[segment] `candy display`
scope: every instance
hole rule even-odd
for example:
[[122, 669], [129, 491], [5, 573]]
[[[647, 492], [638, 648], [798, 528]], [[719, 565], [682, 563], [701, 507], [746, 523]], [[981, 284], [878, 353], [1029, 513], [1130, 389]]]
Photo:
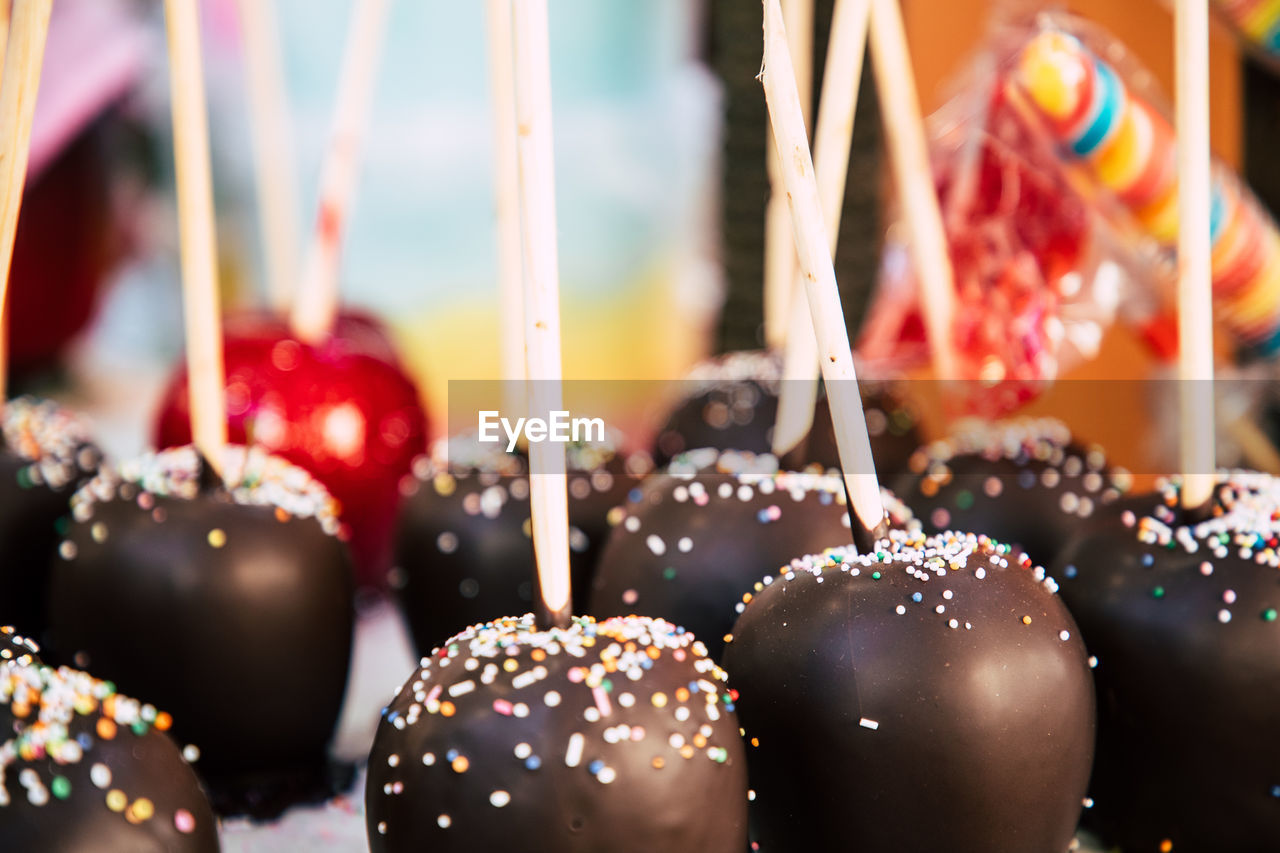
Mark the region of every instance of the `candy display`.
[[[616, 525], [604, 549], [586, 610], [600, 618], [633, 613], [665, 618], [693, 632], [707, 647], [711, 657], [718, 660], [735, 616], [734, 607], [757, 580], [798, 555], [820, 551], [849, 539], [850, 520], [842, 478], [817, 472], [781, 472], [773, 456], [706, 449], [678, 456], [664, 473], [650, 478], [627, 504], [616, 512]], [[905, 524], [910, 513], [886, 494], [896, 524]]]
[[[384, 330], [373, 319], [360, 315], [339, 317], [333, 335], [313, 347], [294, 338], [284, 321], [265, 315], [229, 316], [225, 325], [226, 400], [230, 441], [261, 446], [306, 469], [326, 486], [339, 502], [343, 523], [349, 527], [350, 544], [361, 583], [381, 586], [391, 559], [391, 540], [400, 498], [399, 480], [410, 471], [412, 460], [426, 449], [428, 423], [415, 386], [398, 363]], [[158, 447], [174, 447], [192, 440], [185, 368], [170, 382], [156, 423], [155, 438]]]
[[[1064, 156], [1081, 167], [1098, 188], [1116, 200], [1148, 238], [1165, 251], [1175, 247], [1178, 225], [1178, 189], [1175, 168], [1176, 138], [1168, 118], [1122, 78], [1121, 73], [1074, 34], [1048, 26], [1028, 40], [1018, 54], [1010, 80], [1059, 143]], [[1214, 168], [1212, 197], [1210, 201], [1213, 287], [1216, 317], [1245, 349], [1260, 357], [1272, 357], [1280, 348], [1280, 232], [1247, 188], [1224, 166]]]
[[384, 714], [371, 755], [366, 801], [369, 842], [373, 853], [429, 849], [444, 851], [497, 850], [514, 842], [530, 851], [669, 850], [673, 853], [736, 853], [746, 849], [747, 773], [731, 689], [700, 643], [667, 622], [642, 618], [574, 619], [568, 627], [539, 632], [527, 617], [501, 620], [469, 628], [423, 659]]
[[1189, 513], [1178, 507], [1178, 484], [1167, 483], [1160, 492], [1105, 511], [1105, 520], [1078, 535], [1057, 559], [1053, 573], [1062, 580], [1061, 594], [1078, 621], [1091, 652], [1098, 656], [1099, 733], [1097, 761], [1090, 790], [1094, 805], [1085, 818], [1107, 842], [1131, 850], [1213, 851], [1227, 853], [1270, 849], [1280, 843], [1276, 766], [1280, 760], [1272, 733], [1280, 719], [1280, 688], [1275, 651], [1280, 601], [1276, 582], [1277, 538], [1280, 534], [1280, 481], [1263, 474], [1237, 471], [1221, 474], [1211, 507]]
[[[1023, 555], [985, 537], [953, 532], [930, 538], [915, 530], [894, 532], [865, 555], [844, 547], [792, 561], [749, 591], [725, 654], [747, 743], [754, 824], [762, 850], [959, 851], [1066, 851], [1072, 842], [1089, 775], [1094, 733], [1093, 691], [1087, 654], [1073, 620], [1054, 592], [1055, 582]], [[838, 805], [814, 792], [839, 791]]]
[[327, 749], [344, 695], [352, 640], [353, 589], [348, 551], [335, 535], [339, 528], [334, 499], [307, 472], [261, 450], [227, 446], [220, 478], [191, 446], [148, 455], [101, 474], [72, 498], [72, 523], [53, 568], [50, 598], [51, 635], [58, 654], [172, 710], [175, 735], [201, 745], [201, 770], [218, 795], [220, 810], [269, 810], [326, 789]]
[[1280, 55], [1280, 6], [1268, 0], [1216, 0], [1215, 5], [1222, 14], [1240, 33], [1255, 50], [1258, 55], [1267, 60], [1274, 66]]
[[[1050, 138], [1016, 109], [992, 64], [980, 61], [966, 75], [957, 95], [930, 120], [931, 160], [954, 275], [956, 302], [951, 327], [955, 357], [953, 378], [966, 380], [958, 409], [986, 417], [1003, 417], [1044, 392], [1049, 382], [1094, 356], [1117, 311], [1118, 262], [1127, 262], [1127, 254], [1107, 236], [1099, 210], [1072, 183]], [[886, 252], [878, 294], [857, 345], [865, 358], [921, 364], [930, 360], [914, 268], [905, 263], [905, 248], [895, 243]], [[1126, 309], [1135, 314], [1144, 301], [1142, 293], [1126, 293]]]
[[938, 533], [951, 529], [981, 531], [1001, 541], [1015, 543], [1035, 560], [1049, 564], [1076, 530], [1126, 493], [1133, 479], [1126, 470], [1109, 466], [1101, 448], [1076, 443], [1065, 423], [1049, 418], [1024, 418], [994, 423], [968, 421], [959, 425], [950, 436], [920, 448], [911, 458], [911, 472], [892, 483], [895, 491], [917, 516], [926, 531]]
[[[400, 600], [418, 648], [424, 652], [444, 637], [505, 612], [528, 610], [532, 601], [533, 553], [530, 522], [528, 461], [522, 454], [506, 452], [501, 445], [480, 443], [472, 433], [433, 443], [432, 454], [415, 459], [412, 475], [401, 483], [406, 495], [398, 527], [392, 584]], [[586, 593], [610, 530], [610, 511], [624, 500], [650, 466], [646, 454], [622, 454], [613, 442], [571, 446], [568, 483], [571, 551], [574, 588]]]
[[76, 489], [96, 473], [102, 457], [92, 441], [85, 423], [53, 402], [23, 396], [4, 403], [0, 424], [0, 550], [0, 624], [13, 624], [32, 638], [42, 636], [46, 627], [48, 568], [60, 539], [59, 525], [69, 514], [69, 499]]
[[[694, 366], [683, 382], [683, 398], [677, 402], [657, 437], [654, 450], [655, 461], [663, 465], [682, 452], [709, 447], [765, 454], [771, 450], [772, 431], [777, 415], [779, 384], [782, 380], [782, 356], [765, 351], [737, 351]], [[909, 401], [890, 383], [864, 383], [863, 402], [878, 470], [888, 473], [902, 471], [911, 452], [919, 445], [918, 418]], [[788, 457], [788, 462], [799, 468], [810, 462], [829, 468], [839, 465], [827, 399], [821, 396], [816, 405], [811, 433], [802, 447]]]
[[78, 670], [46, 666], [40, 659], [38, 646], [11, 627], [0, 627], [0, 727], [6, 739], [0, 743], [0, 848], [17, 851], [101, 851], [105, 853], [216, 853], [219, 849], [216, 820], [190, 762], [199, 757], [196, 746], [178, 747], [166, 734], [173, 722], [170, 714], [116, 692], [114, 685]]

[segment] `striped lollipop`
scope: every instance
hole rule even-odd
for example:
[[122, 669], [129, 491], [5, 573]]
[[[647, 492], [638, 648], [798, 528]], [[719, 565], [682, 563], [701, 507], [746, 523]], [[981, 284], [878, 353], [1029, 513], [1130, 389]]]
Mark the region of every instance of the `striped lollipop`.
[[[1130, 89], [1117, 71], [1072, 35], [1058, 30], [1043, 30], [1025, 44], [1017, 56], [1012, 82], [1042, 117], [1067, 157], [1080, 161], [1095, 184], [1110, 193], [1162, 249], [1172, 251], [1176, 245], [1178, 225], [1175, 132], [1166, 116]], [[1249, 191], [1232, 172], [1215, 163], [1211, 209], [1212, 268], [1215, 304], [1219, 318], [1240, 342], [1265, 357], [1280, 353], [1280, 233]]]

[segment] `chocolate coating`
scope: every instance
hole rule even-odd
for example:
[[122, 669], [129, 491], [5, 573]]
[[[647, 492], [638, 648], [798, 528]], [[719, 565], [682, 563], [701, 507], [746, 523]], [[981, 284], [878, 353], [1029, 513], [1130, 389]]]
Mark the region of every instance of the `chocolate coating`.
[[1063, 853], [1072, 842], [1088, 778], [1094, 735], [1093, 691], [1085, 650], [1072, 620], [1042, 572], [983, 537], [953, 533], [927, 540], [918, 532], [893, 531], [874, 555], [856, 556], [851, 547], [799, 561], [751, 594], [724, 656], [739, 695], [738, 712], [751, 747], [747, 755], [753, 790], [752, 818], [763, 850], [845, 850], [875, 853], [946, 850], [963, 853]]
[[67, 667], [56, 670], [41, 663], [33, 645], [24, 645], [12, 628], [0, 628], [0, 738], [8, 739], [0, 743], [0, 850], [51, 853], [206, 853], [219, 850], [216, 821], [197, 778], [174, 742], [164, 732], [171, 722], [167, 714], [115, 692], [114, 686]]
[[1095, 672], [1099, 704], [1098, 754], [1090, 793], [1095, 803], [1085, 820], [1107, 842], [1133, 851], [1160, 850], [1167, 841], [1177, 853], [1250, 853], [1280, 849], [1280, 659], [1280, 582], [1277, 538], [1280, 534], [1280, 482], [1266, 475], [1233, 471], [1220, 489], [1211, 520], [1190, 524], [1178, 507], [1176, 488], [1145, 497], [1107, 511], [1091, 531], [1072, 542], [1062, 553], [1055, 571], [1062, 580], [1062, 594], [1099, 662]]
[[746, 848], [746, 768], [731, 697], [720, 671], [693, 637], [661, 621], [633, 618], [600, 622], [577, 617], [567, 629], [537, 632], [529, 616], [468, 629], [422, 662], [385, 712], [371, 753], [366, 803], [370, 847], [373, 852], [502, 850], [516, 846], [529, 853], [572, 853], [664, 851], [671, 853], [742, 853]]
[[[423, 652], [461, 629], [512, 612], [523, 612], [531, 608], [534, 556], [530, 530], [530, 509], [527, 459], [518, 454], [508, 454], [497, 445], [478, 443], [472, 434], [436, 443], [431, 456], [415, 460], [413, 476], [402, 483], [406, 497], [397, 527], [396, 566], [392, 579], [418, 649]], [[571, 558], [574, 589], [584, 598], [609, 530], [609, 510], [621, 503], [652, 466], [646, 454], [626, 456], [609, 444], [570, 448], [568, 482]]]
[[333, 502], [324, 488], [300, 469], [262, 451], [229, 447], [223, 462], [226, 480], [216, 479], [189, 446], [126, 464], [119, 476], [101, 476], [75, 496], [73, 522], [54, 569], [51, 599], [51, 628], [60, 652], [137, 694], [150, 696], [175, 714], [177, 735], [203, 749], [202, 770], [226, 810], [273, 808], [258, 800], [284, 783], [273, 777], [323, 775], [346, 684], [353, 630], [353, 582], [346, 547], [333, 534], [338, 528]]
[[[777, 415], [779, 384], [782, 380], [782, 360], [779, 354], [762, 351], [741, 351], [728, 354], [696, 366], [686, 377], [688, 394], [677, 403], [655, 441], [654, 460], [663, 466], [685, 451], [707, 447], [762, 453], [771, 452], [772, 433]], [[920, 442], [916, 416], [907, 400], [887, 383], [859, 381], [877, 473], [885, 480], [907, 470], [907, 461]], [[818, 397], [810, 437], [785, 460], [788, 467], [800, 468], [812, 463], [827, 468], [838, 468], [840, 464], [828, 402], [825, 397]]]
[[[776, 458], [708, 449], [681, 455], [663, 475], [651, 477], [619, 513], [591, 589], [588, 612], [599, 618], [636, 613], [665, 619], [701, 637], [713, 659], [719, 659], [736, 615], [734, 607], [757, 580], [795, 557], [832, 547], [849, 539], [850, 523], [842, 478], [815, 473], [778, 472]], [[906, 519], [901, 513], [893, 521], [902, 524]]]
[[1055, 419], [1025, 419], [993, 423], [969, 422], [961, 425], [952, 436], [919, 449], [910, 462], [911, 472], [892, 482], [893, 491], [911, 508], [929, 534], [956, 528], [986, 534], [999, 541], [1014, 543], [1036, 561], [1047, 564], [1099, 508], [1113, 502], [1128, 490], [1131, 478], [1126, 471], [1108, 466], [1101, 449], [1075, 444], [1066, 425]]
[[48, 569], [60, 539], [58, 524], [69, 512], [69, 500], [73, 492], [97, 471], [102, 455], [89, 439], [86, 427], [75, 417], [52, 402], [22, 396], [4, 404], [0, 435], [0, 555], [0, 624], [12, 624], [33, 637], [43, 638], [47, 627]]

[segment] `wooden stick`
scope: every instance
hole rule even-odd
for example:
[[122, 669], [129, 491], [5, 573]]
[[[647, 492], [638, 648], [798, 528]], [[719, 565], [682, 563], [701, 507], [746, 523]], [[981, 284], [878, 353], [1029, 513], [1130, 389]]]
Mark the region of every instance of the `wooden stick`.
[[301, 284], [295, 296], [290, 322], [295, 336], [307, 342], [318, 342], [331, 333], [339, 304], [339, 265], [341, 246], [354, 195], [361, 152], [371, 106], [389, 9], [389, 0], [355, 0], [340, 77], [335, 115], [328, 150], [322, 170], [319, 202], [314, 231], [305, 259]]
[[888, 149], [899, 196], [906, 220], [909, 243], [921, 292], [920, 300], [935, 371], [939, 379], [955, 378], [955, 357], [951, 326], [955, 313], [954, 277], [927, 150], [919, 101], [898, 0], [871, 0], [870, 44]]
[[[12, 49], [6, 50], [0, 87], [0, 324], [7, 324], [7, 295], [18, 220], [25, 186], [33, 121], [53, 0], [18, 0], [11, 23]], [[7, 399], [8, 354], [7, 325], [0, 352], [0, 405]]]
[[494, 145], [495, 207], [498, 248], [500, 339], [499, 343], [502, 368], [504, 410], [513, 418], [525, 416], [527, 412], [524, 319], [524, 292], [522, 246], [520, 219], [520, 195], [512, 32], [512, 0], [487, 0], [487, 21], [493, 116], [495, 134]]
[[[562, 410], [558, 256], [547, 0], [513, 0], [513, 16], [521, 224], [525, 256], [524, 301], [526, 354], [531, 416], [547, 419], [551, 412]], [[567, 626], [571, 615], [570, 557], [568, 531], [566, 462], [563, 444], [549, 441], [530, 442], [530, 502], [540, 600], [539, 619], [542, 627]]]
[[[869, 20], [870, 0], [837, 0], [834, 9], [815, 131], [814, 160], [830, 252], [834, 258], [838, 243]], [[804, 276], [798, 265], [794, 271], [777, 419], [772, 444], [774, 454], [781, 457], [798, 445], [812, 428], [820, 371], [816, 339], [807, 301], [804, 297]]]
[[5, 60], [8, 41], [10, 33], [10, 28], [12, 12], [12, 5], [11, 0], [0, 0], [0, 68], [2, 68]]
[[818, 344], [851, 511], [853, 539], [861, 551], [868, 548], [883, 525], [885, 517], [834, 270], [823, 219], [822, 202], [807, 141], [779, 0], [764, 0], [765, 62], [761, 75], [794, 224], [794, 237], [800, 264], [806, 278], [806, 291]]
[[271, 303], [279, 312], [288, 312], [298, 282], [301, 233], [295, 153], [291, 129], [274, 0], [239, 0], [239, 10], [245, 58], [251, 133], [255, 159], [255, 179], [261, 242], [266, 274], [266, 288]]
[[[792, 276], [795, 265], [795, 250], [791, 233], [791, 221], [772, 135], [770, 130], [767, 144], [767, 165], [771, 191], [766, 208], [764, 275], [764, 329], [766, 347], [779, 350], [785, 345], [792, 294]], [[782, 0], [790, 52], [797, 67], [796, 74], [802, 112], [808, 125], [813, 92], [813, 52], [814, 0]]]
[[1211, 171], [1209, 131], [1208, 0], [1176, 0], [1176, 106], [1179, 208], [1178, 279], [1179, 374], [1181, 382], [1181, 430], [1182, 506], [1188, 509], [1201, 507], [1211, 499], [1215, 483], [1215, 438], [1210, 208], [1211, 204]]
[[192, 430], [195, 445], [215, 471], [221, 471], [222, 449], [226, 442], [225, 387], [209, 142], [198, 15], [196, 0], [165, 0], [165, 15], [167, 27], [185, 325]]

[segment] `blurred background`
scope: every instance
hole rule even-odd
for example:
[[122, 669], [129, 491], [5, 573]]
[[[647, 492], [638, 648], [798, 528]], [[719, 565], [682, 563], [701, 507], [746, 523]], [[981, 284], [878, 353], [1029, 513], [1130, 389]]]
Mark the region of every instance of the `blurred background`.
[[[566, 377], [581, 379], [674, 379], [707, 353], [760, 346], [766, 134], [760, 84], [759, 0], [550, 0]], [[16, 251], [11, 327], [15, 389], [52, 393], [94, 416], [103, 445], [118, 457], [146, 448], [156, 396], [182, 349], [165, 50], [160, 4], [151, 0], [58, 0], [36, 115], [32, 168]], [[492, 161], [483, 3], [394, 2], [342, 264], [342, 297], [387, 321], [432, 410], [441, 424], [450, 380], [495, 378], [499, 370]], [[206, 0], [202, 3], [224, 305], [259, 307], [266, 303], [240, 22], [236, 0]], [[274, 0], [295, 156], [274, 165], [296, 177], [304, 227], [313, 222], [320, 162], [326, 146], [350, 6], [349, 0]], [[892, 213], [874, 87], [868, 74], [862, 89], [838, 266], [852, 330], [866, 318]], [[1278, 118], [1272, 76], [1244, 55], [1230, 29], [1215, 21], [1212, 55], [1214, 150], [1230, 165], [1252, 175], [1264, 200], [1277, 183], [1269, 149]], [[925, 111], [942, 106], [997, 13], [1010, 13], [1010, 4], [962, 0], [903, 0], [909, 38]], [[1063, 6], [1091, 17], [1127, 46], [1167, 92], [1172, 88], [1172, 19], [1160, 0], [1077, 0]], [[1074, 365], [1067, 376], [1142, 379], [1161, 371], [1158, 357], [1137, 332], [1120, 324], [1105, 327], [1095, 357]], [[1071, 411], [1075, 431], [1109, 445], [1112, 459], [1131, 462], [1142, 454], [1142, 431], [1110, 425], [1105, 412]], [[815, 68], [820, 73], [833, 0], [816, 0]], [[906, 375], [928, 376], [917, 364]]]

